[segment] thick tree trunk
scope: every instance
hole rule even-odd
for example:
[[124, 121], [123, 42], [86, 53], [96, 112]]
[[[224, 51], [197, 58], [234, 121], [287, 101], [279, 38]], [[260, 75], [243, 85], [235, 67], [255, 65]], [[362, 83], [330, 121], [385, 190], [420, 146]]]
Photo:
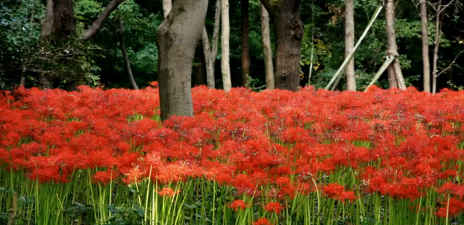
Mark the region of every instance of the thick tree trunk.
[[[395, 9], [394, 0], [386, 0], [386, 26], [388, 46], [387, 47], [387, 56], [394, 57], [399, 56], [398, 51], [396, 40], [396, 34], [394, 26], [395, 24]], [[389, 79], [391, 87], [393, 87], [393, 75], [396, 80], [397, 87], [402, 90], [406, 89], [405, 82], [402, 73], [398, 58], [396, 58], [393, 62], [388, 69]]]
[[249, 0], [241, 0], [241, 28], [242, 50], [241, 60], [242, 66], [242, 85], [245, 86], [249, 83], [248, 82], [250, 74], [250, 64], [249, 43]]
[[[345, 0], [345, 57], [348, 57], [350, 53], [354, 50], [355, 36], [354, 13], [354, 0]], [[347, 81], [347, 90], [356, 91], [355, 65], [354, 56], [347, 65], [345, 72], [346, 77]]]
[[222, 20], [222, 32], [221, 45], [222, 49], [221, 64], [222, 77], [223, 85], [223, 89], [227, 92], [231, 90], [232, 86], [231, 80], [230, 63], [230, 55], [229, 42], [230, 36], [229, 13], [229, 0], [222, 0], [221, 10]]
[[47, 13], [46, 18], [42, 26], [41, 36], [42, 40], [55, 40], [53, 41], [62, 40], [66, 40], [69, 36], [74, 34], [75, 30], [75, 21], [73, 11], [73, 0], [47, 0]]
[[221, 0], [216, 0], [216, 4], [214, 22], [215, 20], [213, 31], [213, 35], [210, 42], [206, 28], [205, 26], [203, 29], [202, 39], [203, 43], [203, 50], [205, 58], [206, 69], [207, 79], [207, 84], [209, 88], [215, 88], [215, 65], [218, 48], [219, 32], [220, 26], [221, 4]]
[[138, 85], [136, 83], [131, 67], [129, 57], [128, 57], [125, 43], [124, 32], [124, 24], [122, 20], [120, 20], [120, 35], [119, 33], [120, 39], [120, 45], [122, 53], [124, 60], [127, 73], [128, 73], [129, 79], [133, 88], [137, 90], [139, 89]]
[[112, 0], [106, 7], [102, 13], [100, 15], [93, 23], [84, 33], [80, 39], [87, 40], [93, 37], [101, 27], [103, 23], [103, 22], [111, 13], [113, 11], [123, 2], [126, 0]]
[[274, 69], [272, 53], [270, 34], [270, 28], [269, 15], [266, 9], [262, 4], [261, 6], [261, 19], [262, 39], [264, 55], [264, 56], [266, 79], [266, 88], [269, 89], [274, 89], [275, 87], [274, 76]]
[[261, 1], [268, 11], [275, 26], [277, 39], [276, 42], [276, 57], [275, 80], [275, 87], [279, 89], [285, 89], [295, 91], [299, 89], [300, 76], [301, 72], [300, 66], [301, 50], [301, 45], [303, 34], [303, 24], [300, 18], [300, 0], [261, 0]]
[[163, 3], [163, 13], [165, 19], [170, 12], [172, 8], [172, 0], [163, 0], [162, 5]]
[[191, 82], [192, 62], [197, 44], [201, 36], [202, 30], [204, 26], [207, 8], [208, 4], [208, 0], [175, 0], [172, 8], [167, 17], [160, 26], [157, 33], [159, 54], [159, 75], [160, 97], [161, 119], [166, 121], [171, 115], [186, 116], [193, 116], [193, 108], [191, 92]]
[[420, 3], [421, 10], [420, 11], [421, 20], [422, 42], [422, 46], [423, 68], [423, 88], [425, 92], [430, 92], [430, 69], [429, 48], [428, 25], [427, 4], [427, 0], [421, 0]]

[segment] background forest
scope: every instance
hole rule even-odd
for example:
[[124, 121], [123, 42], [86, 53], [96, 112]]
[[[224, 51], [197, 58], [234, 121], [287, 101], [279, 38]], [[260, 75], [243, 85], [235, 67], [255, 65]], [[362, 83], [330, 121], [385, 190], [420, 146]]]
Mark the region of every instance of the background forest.
[[[71, 89], [78, 83], [111, 88], [123, 87], [132, 88], [126, 69], [121, 43], [124, 42], [131, 68], [137, 84], [141, 87], [147, 86], [149, 81], [157, 80], [157, 68], [158, 52], [156, 44], [156, 31], [163, 18], [162, 1], [140, 0], [127, 0], [122, 2], [103, 23], [96, 35], [85, 42], [78, 37], [70, 38], [68, 42], [60, 47], [51, 48], [49, 43], [40, 40], [41, 27], [46, 13], [46, 0], [5, 0], [0, 2], [0, 89], [11, 89], [22, 83], [28, 87], [41, 86], [40, 75], [46, 70], [52, 87]], [[311, 68], [311, 79], [310, 84], [320, 88], [325, 86], [344, 59], [344, 27], [344, 0], [304, 0], [301, 4], [301, 15], [304, 25], [304, 35], [301, 52], [301, 84], [307, 84]], [[261, 34], [261, 7], [258, 0], [249, 0], [249, 28], [250, 80], [243, 83], [242, 72], [242, 40], [241, 40], [243, 17], [242, 1], [230, 1], [230, 65], [233, 86], [241, 86], [245, 84], [255, 89], [263, 89], [265, 84], [265, 72]], [[438, 71], [443, 71], [438, 78], [438, 90], [444, 88], [461, 89], [464, 85], [462, 77], [464, 70], [464, 7], [462, 1], [449, 1], [451, 5], [442, 13], [439, 19], [441, 23], [441, 37], [438, 61]], [[399, 57], [406, 83], [422, 89], [421, 23], [419, 1], [413, 0], [396, 1], [396, 28]], [[381, 13], [355, 55], [356, 79], [358, 90], [362, 90], [370, 81], [385, 59], [387, 41], [385, 29], [385, 18]], [[76, 36], [82, 34], [100, 14], [110, 1], [106, 0], [74, 0], [74, 17], [76, 21]], [[378, 5], [377, 1], [367, 0], [356, 0], [354, 10], [356, 41]], [[193, 67], [192, 85], [206, 84], [206, 71], [201, 42], [196, 51]], [[432, 60], [436, 17], [436, 4], [447, 5], [447, 1], [429, 1], [428, 19], [430, 55]], [[212, 33], [214, 22], [214, 1], [209, 6], [206, 24], [208, 31]], [[222, 87], [220, 64], [221, 53], [219, 49], [216, 62], [216, 87]], [[387, 76], [382, 76], [377, 85], [388, 87]], [[346, 89], [345, 82], [341, 82], [337, 89]], [[273, 46], [276, 39], [271, 35]], [[271, 33], [275, 30], [271, 22]]]

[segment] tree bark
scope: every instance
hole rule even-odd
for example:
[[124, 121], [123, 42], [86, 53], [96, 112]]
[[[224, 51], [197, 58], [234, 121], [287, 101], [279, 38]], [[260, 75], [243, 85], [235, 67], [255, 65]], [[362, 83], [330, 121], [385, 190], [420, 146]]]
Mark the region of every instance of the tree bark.
[[[345, 0], [345, 57], [349, 56], [349, 55], [354, 49], [355, 35], [354, 12], [354, 0]], [[345, 70], [345, 74], [347, 79], [347, 90], [356, 91], [355, 65], [354, 56], [349, 62]]]
[[250, 74], [250, 64], [249, 43], [249, 0], [241, 0], [241, 28], [242, 50], [241, 60], [242, 66], [242, 84], [243, 86], [247, 86]]
[[230, 91], [232, 87], [231, 79], [230, 64], [230, 55], [229, 42], [230, 36], [229, 13], [229, 0], [222, 0], [222, 6], [221, 4], [222, 14], [221, 12], [222, 18], [222, 32], [221, 45], [222, 49], [221, 64], [223, 87], [226, 92]]
[[439, 0], [437, 8], [438, 8], [437, 11], [435, 21], [435, 31], [433, 59], [433, 69], [432, 74], [433, 78], [432, 83], [432, 93], [435, 94], [437, 89], [438, 61], [439, 49], [441, 38], [441, 25], [440, 21], [441, 11], [441, 0]]
[[112, 0], [106, 7], [102, 13], [99, 16], [92, 24], [84, 33], [81, 38], [83, 40], [87, 40], [93, 37], [98, 31], [101, 27], [103, 23], [103, 22], [111, 13], [113, 11], [123, 2], [126, 0]]
[[42, 25], [41, 38], [43, 40], [50, 40], [54, 41], [65, 40], [70, 36], [74, 34], [75, 30], [75, 21], [73, 11], [73, 0], [47, 0], [47, 13], [45, 21]]
[[197, 44], [201, 36], [202, 30], [204, 26], [208, 3], [208, 0], [175, 0], [172, 8], [167, 17], [160, 26], [157, 33], [157, 41], [159, 52], [159, 83], [161, 119], [166, 121], [171, 115], [186, 116], [193, 116], [193, 106], [191, 92], [191, 82], [192, 62]]
[[170, 12], [172, 8], [172, 0], [163, 0], [163, 12], [164, 18], [166, 18]]
[[205, 58], [206, 69], [207, 77], [207, 84], [209, 88], [215, 88], [215, 65], [218, 48], [219, 32], [220, 25], [221, 5], [221, 0], [216, 0], [216, 4], [214, 21], [213, 35], [210, 42], [206, 28], [205, 26], [203, 29], [202, 39], [203, 43], [203, 50]]
[[264, 56], [266, 79], [266, 88], [271, 90], [275, 88], [274, 77], [274, 69], [272, 53], [270, 34], [270, 28], [269, 15], [266, 9], [262, 4], [261, 6], [261, 19], [262, 39], [264, 55]]
[[276, 29], [276, 54], [275, 87], [279, 89], [285, 89], [295, 91], [299, 89], [299, 85], [301, 70], [300, 71], [301, 46], [303, 34], [303, 24], [300, 17], [300, 0], [261, 0], [261, 2], [269, 12]]
[[137, 90], [139, 89], [138, 85], [137, 85], [132, 71], [130, 62], [129, 57], [128, 57], [125, 43], [124, 32], [124, 24], [122, 20], [118, 21], [120, 22], [120, 35], [119, 33], [120, 39], [120, 45], [121, 49], [125, 64], [126, 70], [128, 74], [132, 87]]
[[420, 3], [421, 28], [422, 36], [422, 46], [423, 68], [423, 88], [425, 92], [430, 92], [430, 84], [430, 69], [429, 48], [428, 25], [427, 4], [427, 0], [421, 0]]
[[395, 9], [394, 0], [386, 0], [386, 27], [388, 44], [387, 49], [387, 56], [396, 57], [395, 59], [388, 69], [389, 80], [392, 88], [393, 86], [393, 81], [396, 80], [397, 87], [402, 90], [405, 90], [406, 88], [405, 82], [402, 73], [398, 58], [398, 49], [396, 41], [396, 34], [394, 26], [395, 26]]

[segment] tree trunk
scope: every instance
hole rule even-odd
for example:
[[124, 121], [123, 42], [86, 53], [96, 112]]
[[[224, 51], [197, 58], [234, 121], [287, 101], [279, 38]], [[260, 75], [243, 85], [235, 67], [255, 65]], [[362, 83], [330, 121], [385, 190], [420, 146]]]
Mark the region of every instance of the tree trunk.
[[75, 21], [73, 11], [73, 0], [47, 0], [47, 13], [46, 18], [42, 26], [41, 36], [42, 40], [51, 40], [55, 41], [62, 40], [66, 40], [70, 36], [74, 34], [75, 30]]
[[220, 24], [221, 6], [221, 0], [216, 0], [215, 16], [214, 18], [215, 20], [213, 34], [211, 41], [209, 40], [208, 33], [205, 26], [203, 29], [202, 39], [203, 43], [203, 50], [205, 58], [206, 69], [207, 79], [207, 84], [209, 88], [215, 88], [215, 65], [218, 47], [219, 33]]
[[[441, 38], [441, 34], [440, 13], [436, 13], [435, 26], [435, 31], [433, 59], [433, 67], [432, 78], [433, 76], [432, 85], [432, 93], [436, 93], [437, 86], [438, 68], [438, 61], [439, 49]], [[439, 10], [441, 5], [441, 0], [440, 0], [438, 4], [439, 4]]]
[[393, 87], [393, 80], [396, 80], [397, 87], [402, 90], [406, 89], [405, 82], [402, 73], [398, 58], [398, 49], [396, 41], [396, 34], [394, 26], [395, 22], [395, 9], [394, 0], [387, 0], [386, 5], [386, 27], [388, 44], [387, 49], [387, 56], [396, 57], [395, 59], [388, 69], [389, 79], [391, 87]]
[[242, 85], [247, 87], [250, 74], [250, 64], [249, 43], [249, 0], [241, 0], [241, 28], [242, 50], [241, 60], [242, 66]]
[[123, 2], [126, 0], [112, 0], [106, 7], [102, 13], [100, 15], [84, 33], [80, 39], [87, 40], [93, 37], [101, 27], [103, 23], [103, 22], [111, 13], [113, 11]]
[[421, 10], [420, 11], [421, 20], [422, 42], [422, 46], [423, 68], [423, 88], [425, 92], [430, 92], [430, 67], [429, 50], [428, 25], [427, 4], [427, 0], [421, 0], [420, 3]]
[[163, 0], [162, 5], [163, 3], [163, 13], [165, 19], [170, 12], [172, 8], [172, 0]]
[[[345, 57], [349, 56], [349, 55], [354, 49], [355, 36], [354, 13], [354, 0], [345, 0]], [[346, 67], [345, 72], [347, 80], [347, 90], [356, 91], [355, 65], [354, 56], [349, 62]]]
[[125, 64], [126, 70], [128, 74], [129, 78], [133, 88], [137, 90], [139, 89], [138, 85], [136, 83], [131, 67], [129, 57], [128, 57], [125, 43], [124, 32], [124, 24], [122, 20], [120, 20], [120, 32], [119, 37], [120, 35], [120, 45], [121, 49]]
[[275, 83], [275, 87], [279, 89], [285, 89], [295, 91], [299, 89], [299, 85], [301, 70], [300, 71], [301, 46], [303, 34], [303, 24], [300, 18], [300, 0], [261, 0], [261, 1], [270, 14], [276, 29], [276, 60]]
[[274, 77], [274, 70], [272, 52], [270, 34], [270, 28], [269, 15], [266, 9], [262, 4], [261, 6], [261, 19], [262, 39], [264, 55], [264, 56], [266, 79], [266, 88], [269, 89], [273, 89], [275, 88]]
[[229, 0], [222, 0], [222, 6], [221, 4], [222, 14], [221, 12], [222, 18], [222, 32], [221, 45], [222, 49], [221, 64], [222, 75], [223, 87], [226, 92], [230, 91], [232, 87], [231, 79], [230, 64], [230, 56], [229, 41], [230, 37], [229, 14]]
[[161, 119], [166, 121], [171, 115], [186, 116], [193, 116], [193, 108], [191, 92], [191, 82], [192, 62], [197, 44], [201, 36], [202, 30], [204, 26], [208, 3], [208, 0], [175, 0], [172, 9], [167, 17], [160, 26], [157, 33], [158, 41], [157, 41], [159, 52], [159, 75], [160, 97]]

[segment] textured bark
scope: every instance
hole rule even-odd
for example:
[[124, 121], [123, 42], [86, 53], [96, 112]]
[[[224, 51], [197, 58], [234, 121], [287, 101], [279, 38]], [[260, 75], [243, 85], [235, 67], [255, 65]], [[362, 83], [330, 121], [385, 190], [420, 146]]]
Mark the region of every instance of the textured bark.
[[120, 45], [121, 49], [125, 64], [126, 70], [128, 74], [129, 79], [133, 88], [137, 90], [139, 89], [138, 85], [137, 85], [131, 68], [131, 64], [128, 56], [127, 53], [124, 35], [124, 24], [122, 20], [120, 20], [120, 35], [119, 33], [120, 39]]
[[[349, 56], [350, 53], [354, 50], [355, 36], [354, 12], [354, 0], [345, 0], [345, 57]], [[355, 65], [354, 56], [349, 62], [345, 70], [345, 73], [347, 81], [347, 90], [356, 91]]]
[[261, 9], [261, 19], [262, 39], [264, 55], [264, 56], [266, 79], [266, 88], [269, 89], [274, 89], [275, 87], [274, 76], [274, 69], [272, 53], [270, 34], [270, 28], [269, 15], [265, 7], [262, 4]]
[[161, 119], [166, 121], [171, 115], [186, 116], [193, 116], [193, 108], [191, 92], [191, 82], [192, 62], [197, 44], [200, 39], [205, 20], [208, 3], [208, 0], [175, 0], [172, 8], [167, 17], [160, 26], [157, 33], [159, 54], [159, 75], [160, 97]]
[[221, 66], [223, 86], [223, 88], [227, 93], [232, 87], [231, 79], [230, 64], [230, 54], [229, 43], [230, 35], [229, 12], [229, 0], [222, 0], [221, 8], [222, 24], [222, 29], [221, 48], [222, 52], [221, 61]]
[[42, 40], [66, 40], [69, 36], [74, 34], [75, 30], [75, 21], [73, 11], [73, 0], [47, 0], [47, 13], [46, 18], [42, 26], [41, 36]]
[[[396, 34], [394, 26], [395, 24], [395, 9], [394, 0], [386, 0], [386, 13], [385, 11], [386, 18], [386, 26], [388, 46], [387, 47], [387, 56], [396, 57], [398, 56], [398, 49], [396, 41]], [[390, 86], [393, 87], [393, 81], [396, 80], [397, 87], [402, 90], [406, 89], [405, 83], [399, 62], [400, 61], [396, 58], [393, 62], [388, 69], [389, 80], [390, 82]]]
[[430, 92], [430, 67], [429, 50], [428, 23], [427, 4], [427, 0], [421, 0], [420, 3], [421, 11], [420, 9], [421, 22], [422, 42], [422, 46], [423, 68], [423, 88], [425, 92]]
[[214, 22], [215, 20], [214, 26], [213, 35], [210, 42], [206, 28], [205, 26], [203, 29], [202, 39], [203, 45], [203, 50], [205, 58], [206, 69], [207, 79], [207, 86], [210, 88], [215, 88], [215, 65], [218, 48], [219, 32], [220, 25], [221, 5], [221, 0], [216, 0], [216, 4]]
[[250, 64], [249, 43], [249, 0], [241, 0], [241, 30], [242, 52], [241, 58], [242, 70], [242, 85], [245, 86], [249, 83], [248, 82], [250, 74]]
[[163, 0], [163, 14], [165, 19], [170, 12], [172, 8], [172, 0]]
[[101, 27], [104, 21], [111, 13], [113, 11], [123, 2], [126, 0], [112, 0], [105, 8], [104, 10], [99, 16], [92, 24], [84, 33], [80, 39], [87, 40], [93, 37], [98, 31]]
[[303, 34], [303, 24], [300, 17], [300, 0], [261, 0], [261, 1], [268, 11], [275, 26], [276, 32], [276, 57], [275, 80], [275, 87], [279, 89], [285, 89], [295, 91], [299, 89], [299, 84], [301, 71], [300, 67], [301, 49], [301, 45]]

